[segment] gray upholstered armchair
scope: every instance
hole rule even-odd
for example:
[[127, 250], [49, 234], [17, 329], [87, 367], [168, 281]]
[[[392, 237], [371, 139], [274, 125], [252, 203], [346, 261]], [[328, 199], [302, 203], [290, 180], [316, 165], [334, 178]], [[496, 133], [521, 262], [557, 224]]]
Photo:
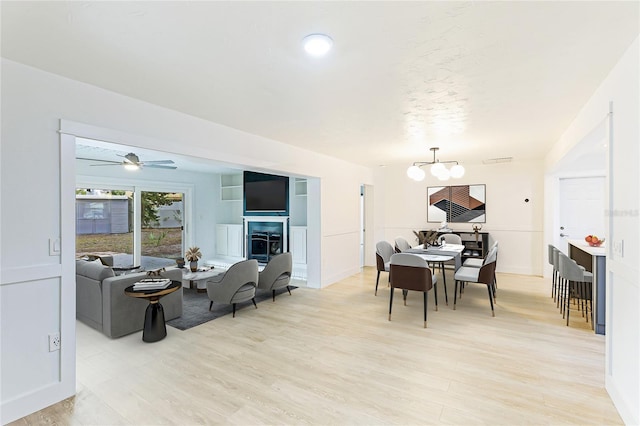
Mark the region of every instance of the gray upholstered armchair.
[[258, 262], [254, 259], [239, 262], [231, 266], [224, 275], [215, 277], [207, 282], [207, 295], [211, 301], [209, 309], [210, 310], [214, 302], [232, 304], [233, 308], [233, 317], [235, 317], [236, 304], [251, 300], [256, 308], [255, 296], [258, 279]]
[[292, 254], [288, 252], [286, 253], [282, 253], [273, 257], [259, 274], [259, 279], [257, 288], [264, 290], [271, 291], [273, 300], [274, 302], [276, 290], [285, 287], [291, 296], [289, 285], [292, 272]]

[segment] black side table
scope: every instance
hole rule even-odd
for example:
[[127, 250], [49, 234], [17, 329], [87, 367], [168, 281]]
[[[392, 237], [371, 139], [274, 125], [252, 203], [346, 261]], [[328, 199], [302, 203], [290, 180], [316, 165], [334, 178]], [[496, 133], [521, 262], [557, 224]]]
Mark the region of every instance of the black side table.
[[155, 342], [163, 339], [167, 335], [165, 322], [164, 311], [162, 306], [158, 300], [163, 296], [169, 294], [182, 288], [182, 282], [173, 281], [168, 287], [163, 289], [141, 290], [134, 290], [133, 285], [129, 286], [124, 290], [125, 294], [132, 297], [149, 299], [149, 304], [145, 313], [145, 317], [142, 340], [146, 342]]

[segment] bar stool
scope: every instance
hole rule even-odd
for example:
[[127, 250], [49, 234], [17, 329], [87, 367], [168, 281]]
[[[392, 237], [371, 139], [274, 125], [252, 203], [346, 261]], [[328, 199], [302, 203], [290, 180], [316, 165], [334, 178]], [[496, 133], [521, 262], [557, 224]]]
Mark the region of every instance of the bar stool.
[[552, 284], [552, 288], [551, 297], [556, 300], [558, 280], [558, 272], [556, 263], [554, 261], [554, 252], [558, 250], [556, 247], [550, 244], [548, 246], [548, 263], [553, 267]]
[[560, 254], [564, 254], [560, 250], [554, 247], [553, 254], [552, 253], [553, 259], [553, 263], [554, 269], [556, 276], [556, 292], [554, 301], [556, 302], [556, 307], [561, 309], [561, 296], [564, 292], [565, 281], [561, 275], [560, 272], [559, 262]]
[[[558, 256], [559, 262], [559, 272], [560, 276], [564, 281], [564, 285], [562, 297], [563, 311], [563, 319], [566, 312], [566, 325], [569, 326], [570, 306], [570, 301], [572, 296], [578, 298], [578, 306], [581, 306], [582, 314], [588, 323], [589, 311], [586, 301], [588, 296], [591, 306], [591, 316], [592, 314], [592, 303], [591, 299], [592, 293], [593, 274], [587, 271], [563, 253], [560, 252]], [[593, 317], [591, 323], [593, 329]]]

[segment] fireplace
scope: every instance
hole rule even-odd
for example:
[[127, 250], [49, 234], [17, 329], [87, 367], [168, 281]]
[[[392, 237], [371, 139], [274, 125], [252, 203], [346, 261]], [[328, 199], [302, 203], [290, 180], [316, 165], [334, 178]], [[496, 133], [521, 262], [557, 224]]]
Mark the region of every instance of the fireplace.
[[268, 263], [272, 257], [288, 251], [288, 238], [287, 234], [288, 222], [288, 218], [277, 217], [273, 218], [269, 217], [245, 217], [245, 223], [246, 259], [255, 259], [261, 263]]

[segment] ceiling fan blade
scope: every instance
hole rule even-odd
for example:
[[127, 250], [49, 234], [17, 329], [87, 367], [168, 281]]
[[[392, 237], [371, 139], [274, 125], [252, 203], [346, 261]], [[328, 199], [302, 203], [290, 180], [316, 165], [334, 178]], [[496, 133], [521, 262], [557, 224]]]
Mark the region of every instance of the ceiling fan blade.
[[95, 161], [104, 163], [108, 164], [92, 164], [89, 166], [112, 166], [116, 165], [125, 166], [134, 165], [140, 167], [158, 168], [167, 169], [177, 169], [177, 166], [171, 166], [168, 164], [175, 164], [173, 160], [164, 160], [140, 161], [136, 154], [130, 153], [125, 156], [125, 155], [116, 154], [124, 159], [121, 161], [114, 161], [97, 159], [85, 158], [77, 157], [76, 159], [80, 160]]
[[172, 160], [154, 160], [150, 161], [143, 161], [142, 163], [146, 165], [155, 164], [174, 164], [174, 161]]
[[177, 169], [177, 167], [175, 166], [171, 166], [156, 164], [148, 164], [144, 163], [143, 167], [148, 168], [170, 169]]
[[78, 160], [95, 161], [100, 162], [110, 163], [110, 165], [113, 164], [119, 165], [123, 163], [122, 162], [116, 161], [104, 160], [98, 159], [86, 158], [76, 157], [77, 161]]

